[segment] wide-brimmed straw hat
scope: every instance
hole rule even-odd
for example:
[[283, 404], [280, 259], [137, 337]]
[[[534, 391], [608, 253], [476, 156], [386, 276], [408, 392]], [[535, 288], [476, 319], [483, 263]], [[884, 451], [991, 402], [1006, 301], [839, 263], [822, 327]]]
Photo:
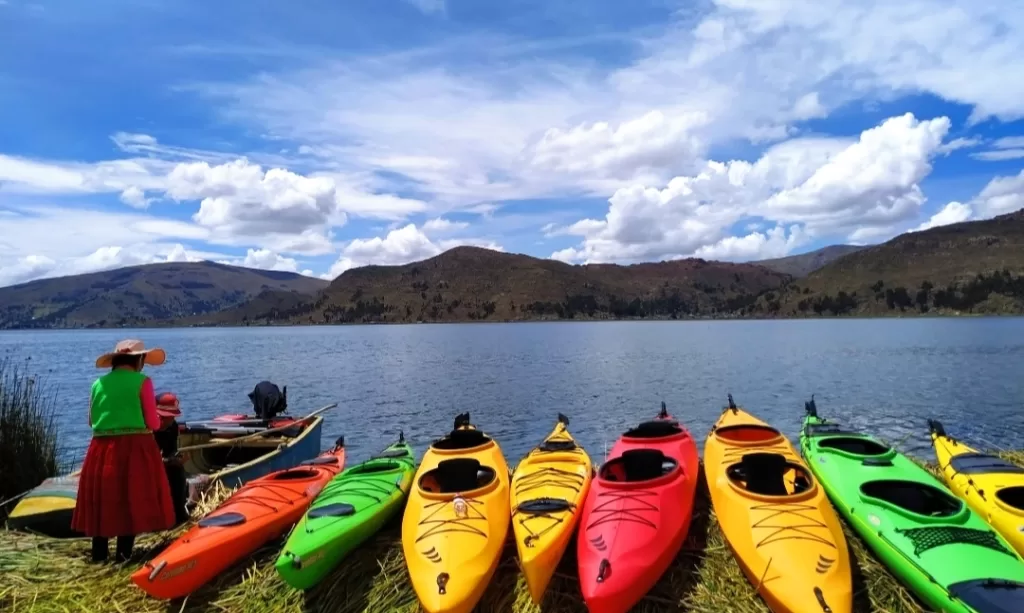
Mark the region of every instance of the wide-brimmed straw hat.
[[160, 348], [146, 349], [142, 341], [133, 339], [129, 339], [118, 342], [113, 352], [104, 354], [97, 358], [96, 363], [96, 368], [110, 368], [115, 355], [140, 355], [145, 356], [145, 364], [156, 366], [163, 364], [166, 358], [166, 354], [164, 350]]

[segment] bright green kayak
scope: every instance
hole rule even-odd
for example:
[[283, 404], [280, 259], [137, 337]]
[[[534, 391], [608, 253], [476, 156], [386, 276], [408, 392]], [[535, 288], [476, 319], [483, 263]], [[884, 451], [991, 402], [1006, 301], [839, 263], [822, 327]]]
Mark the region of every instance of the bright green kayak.
[[317, 584], [344, 559], [348, 553], [372, 536], [403, 508], [411, 485], [416, 466], [415, 458], [411, 448], [401, 436], [399, 441], [366, 462], [350, 467], [331, 480], [314, 500], [309, 509], [291, 532], [276, 562], [277, 571], [288, 584], [299, 589], [307, 589]]
[[1024, 607], [1024, 562], [996, 532], [922, 467], [892, 448], [869, 436], [849, 430], [819, 417], [813, 400], [806, 404], [807, 412], [800, 438], [801, 450], [809, 466], [839, 512], [889, 570], [932, 609], [949, 613], [1019, 613]]

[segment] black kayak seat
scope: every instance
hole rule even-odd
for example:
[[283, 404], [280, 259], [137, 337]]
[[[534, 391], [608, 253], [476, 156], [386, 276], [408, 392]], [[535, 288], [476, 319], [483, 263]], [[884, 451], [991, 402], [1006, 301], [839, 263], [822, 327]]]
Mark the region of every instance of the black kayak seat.
[[777, 496], [784, 496], [788, 494], [784, 480], [784, 475], [788, 462], [784, 455], [772, 453], [753, 453], [743, 456], [741, 463], [742, 470], [746, 480], [746, 488], [750, 491], [757, 494]]
[[621, 456], [625, 475], [627, 481], [642, 481], [661, 477], [664, 471], [664, 464], [667, 458], [661, 451], [654, 449], [633, 449], [624, 452]]
[[967, 475], [974, 474], [994, 473], [1013, 474], [1024, 474], [1024, 469], [1003, 460], [994, 455], [979, 453], [967, 453], [951, 457], [949, 464], [956, 472]]
[[228, 512], [219, 514], [206, 516], [198, 522], [198, 526], [202, 528], [215, 527], [227, 527], [239, 525], [245, 523], [246, 517], [240, 513], [234, 512]]
[[470, 458], [457, 458], [439, 462], [438, 466], [427, 474], [432, 476], [440, 488], [442, 493], [451, 493], [462, 492], [476, 489], [481, 486], [481, 473], [488, 477], [494, 474], [494, 471], [486, 467], [482, 467], [478, 460]]

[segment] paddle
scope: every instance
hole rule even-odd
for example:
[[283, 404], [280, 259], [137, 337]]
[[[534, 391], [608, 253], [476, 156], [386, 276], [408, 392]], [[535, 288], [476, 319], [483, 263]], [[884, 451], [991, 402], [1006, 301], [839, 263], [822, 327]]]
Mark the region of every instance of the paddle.
[[326, 411], [336, 407], [338, 403], [333, 403], [311, 413], [303, 418], [298, 419], [291, 423], [234, 439], [194, 445], [179, 448], [178, 453], [182, 452], [229, 445], [234, 445], [263, 436], [295, 427], [299, 423], [307, 421]]

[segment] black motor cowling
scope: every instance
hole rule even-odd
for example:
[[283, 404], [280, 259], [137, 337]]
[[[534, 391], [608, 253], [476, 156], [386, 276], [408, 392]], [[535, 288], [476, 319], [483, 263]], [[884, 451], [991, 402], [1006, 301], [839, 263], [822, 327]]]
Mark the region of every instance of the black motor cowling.
[[265, 420], [270, 420], [287, 410], [287, 386], [284, 387], [283, 391], [274, 383], [267, 381], [260, 381], [248, 396], [252, 403], [254, 412], [258, 418]]

